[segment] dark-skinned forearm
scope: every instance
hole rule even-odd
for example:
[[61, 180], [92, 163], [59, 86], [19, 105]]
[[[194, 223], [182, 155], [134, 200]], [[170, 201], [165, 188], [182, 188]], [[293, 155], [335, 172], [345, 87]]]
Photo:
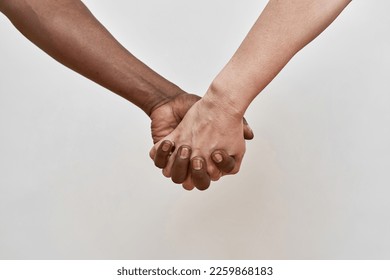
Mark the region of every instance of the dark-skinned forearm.
[[183, 92], [180, 88], [165, 79], [152, 70], [127, 51], [98, 21], [80, 0], [59, 0], [55, 1], [45, 0], [0, 0], [0, 9], [8, 17], [18, 30], [31, 41], [59, 62], [108, 89], [123, 97], [139, 107], [149, 115], [154, 107], [161, 105], [168, 101], [174, 96]]

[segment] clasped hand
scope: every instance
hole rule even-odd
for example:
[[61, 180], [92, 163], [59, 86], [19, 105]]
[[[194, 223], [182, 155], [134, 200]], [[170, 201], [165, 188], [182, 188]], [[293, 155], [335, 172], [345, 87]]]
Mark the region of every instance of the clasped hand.
[[150, 156], [156, 167], [163, 169], [163, 174], [177, 184], [181, 184], [187, 190], [191, 190], [195, 187], [200, 190], [205, 190], [210, 186], [210, 182], [219, 180], [223, 176], [229, 174], [236, 174], [239, 170], [245, 151], [245, 139], [253, 139], [253, 133], [243, 118], [239, 116], [234, 116], [216, 104], [207, 99], [191, 94], [180, 94], [168, 102], [154, 109], [151, 114], [152, 126], [152, 136], [155, 144], [150, 151]]

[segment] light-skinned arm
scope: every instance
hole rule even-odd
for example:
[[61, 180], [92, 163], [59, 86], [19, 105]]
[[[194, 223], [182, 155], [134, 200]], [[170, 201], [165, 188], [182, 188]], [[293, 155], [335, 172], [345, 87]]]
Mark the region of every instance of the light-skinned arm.
[[[204, 97], [191, 108], [174, 132], [163, 139], [172, 141], [178, 146], [185, 144], [192, 147], [192, 157], [203, 156], [206, 160], [207, 170], [212, 179], [216, 180], [222, 175], [212, 162], [210, 156], [216, 149], [224, 149], [231, 155], [235, 157], [236, 162], [232, 173], [238, 173], [245, 150], [245, 143], [241, 132], [243, 128], [242, 116], [252, 101], [273, 79], [283, 68], [293, 56], [330, 25], [348, 4], [351, 0], [270, 0], [258, 19], [232, 58], [213, 81]], [[167, 176], [171, 176], [171, 169], [175, 158], [174, 154], [163, 172]], [[184, 185], [188, 189], [192, 188], [191, 182], [188, 178]], [[152, 152], [157, 149], [158, 144], [153, 147]], [[195, 161], [194, 165], [199, 165], [199, 161]]]

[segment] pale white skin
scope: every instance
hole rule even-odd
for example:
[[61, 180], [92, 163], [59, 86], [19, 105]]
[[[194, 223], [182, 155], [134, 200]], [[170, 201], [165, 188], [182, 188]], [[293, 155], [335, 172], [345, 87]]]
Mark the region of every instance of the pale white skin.
[[[213, 180], [218, 180], [222, 175], [212, 162], [210, 156], [211, 152], [217, 149], [224, 149], [237, 160], [231, 175], [238, 172], [245, 152], [245, 144], [242, 132], [242, 118], [247, 108], [253, 100], [273, 79], [296, 53], [326, 29], [350, 2], [350, 0], [270, 0], [266, 7], [235, 54], [214, 80], [203, 98], [191, 108], [177, 128], [162, 140], [166, 139], [174, 142], [176, 147], [183, 145], [190, 145], [193, 151], [191, 157], [202, 156], [206, 159], [207, 171]], [[172, 165], [175, 157], [175, 151], [163, 172], [165, 176], [170, 177]], [[190, 175], [182, 185], [187, 189], [194, 188]], [[160, 140], [151, 150], [152, 155], [161, 142]]]

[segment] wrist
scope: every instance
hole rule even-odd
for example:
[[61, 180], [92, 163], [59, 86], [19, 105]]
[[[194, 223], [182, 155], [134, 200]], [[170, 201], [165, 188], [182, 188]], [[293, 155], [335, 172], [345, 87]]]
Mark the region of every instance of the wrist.
[[161, 89], [157, 91], [159, 92], [155, 92], [148, 103], [141, 107], [142, 110], [150, 117], [153, 112], [157, 109], [166, 104], [170, 102], [179, 96], [185, 94], [189, 94], [176, 86], [173, 87], [169, 89]]
[[210, 108], [212, 110], [219, 110], [226, 114], [231, 116], [236, 119], [242, 120], [243, 117], [246, 110], [246, 107], [239, 104], [238, 99], [237, 101], [238, 94], [224, 86], [224, 84], [217, 80], [214, 80], [211, 84], [209, 88], [206, 93], [202, 99]]
[[125, 65], [119, 66], [114, 81], [121, 81], [118, 83], [114, 83], [118, 89], [113, 91], [123, 97], [144, 111], [149, 117], [155, 109], [167, 103], [179, 95], [187, 93], [180, 88], [155, 72], [147, 66], [135, 58], [134, 57], [130, 57], [129, 61], [123, 62]]

